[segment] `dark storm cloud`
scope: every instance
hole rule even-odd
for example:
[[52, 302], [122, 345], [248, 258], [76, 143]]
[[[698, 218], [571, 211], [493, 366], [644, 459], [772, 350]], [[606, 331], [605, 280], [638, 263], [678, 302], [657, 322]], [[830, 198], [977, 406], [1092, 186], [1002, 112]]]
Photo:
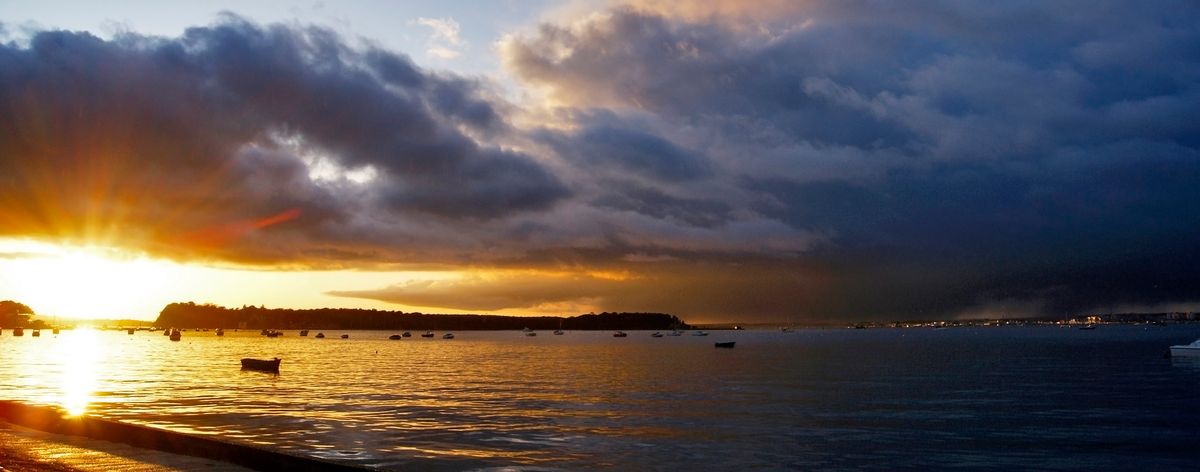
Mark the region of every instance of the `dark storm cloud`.
[[598, 197], [591, 203], [599, 207], [623, 211], [632, 211], [659, 219], [673, 220], [688, 225], [707, 228], [716, 227], [732, 219], [731, 208], [726, 204], [717, 200], [701, 200], [675, 197], [653, 188], [632, 185], [619, 188], [615, 191]]
[[712, 170], [704, 158], [681, 148], [657, 135], [633, 129], [627, 129], [596, 123], [577, 133], [568, 135], [556, 132], [541, 132], [541, 140], [552, 146], [558, 155], [570, 160], [577, 166], [599, 169], [616, 169], [647, 178], [668, 182], [693, 180], [711, 176]]
[[1200, 196], [1200, 10], [1194, 2], [1098, 2], [798, 2], [767, 0], [756, 2], [678, 1], [618, 7], [509, 38], [500, 47], [506, 65], [522, 85], [538, 86], [550, 100], [517, 105], [500, 100], [485, 81], [426, 71], [401, 54], [351, 43], [323, 28], [254, 24], [231, 16], [171, 39], [125, 35], [105, 41], [84, 33], [46, 31], [0, 47], [0, 234], [83, 239], [101, 237], [181, 257], [351, 267], [401, 263], [478, 271], [480, 277], [341, 292], [337, 295], [461, 309], [556, 309], [575, 306], [677, 313], [690, 321], [728, 319], [822, 320], [1040, 314], [1198, 304]]
[[[1200, 230], [1200, 174], [1200, 9], [1188, 2], [1079, 4], [1054, 2], [961, 3], [767, 2], [728, 6], [703, 1], [619, 7], [570, 26], [544, 25], [535, 34], [510, 41], [504, 49], [508, 66], [521, 78], [545, 87], [556, 100], [584, 111], [607, 107], [615, 115], [650, 125], [637, 131], [704, 155], [720, 171], [705, 178], [733, 185], [719, 192], [739, 222], [763, 218], [826, 237], [782, 266], [756, 263], [796, 283], [760, 292], [781, 302], [765, 311], [820, 317], [945, 317], [964, 313], [1047, 314], [1198, 302], [1200, 247], [1190, 235]], [[630, 196], [596, 199], [597, 205], [627, 209], [646, 199], [663, 203], [660, 208], [637, 211], [671, 218], [671, 200]], [[786, 291], [820, 287], [816, 296], [797, 297]], [[596, 161], [626, 167], [618, 156]]]
[[[156, 251], [247, 261], [286, 261], [317, 253], [355, 252], [355, 246], [381, 243], [363, 236], [387, 231], [398, 237], [419, 218], [490, 220], [548, 208], [569, 194], [561, 182], [529, 156], [472, 140], [465, 132], [498, 133], [507, 127], [481, 84], [464, 78], [423, 72], [404, 56], [372, 48], [355, 48], [331, 31], [314, 27], [260, 26], [231, 15], [210, 26], [190, 28], [179, 38], [143, 37], [128, 33], [106, 41], [86, 33], [43, 31], [0, 47], [0, 201], [4, 201], [4, 233], [75, 239], [106, 237], [127, 244], [157, 247]], [[358, 184], [338, 174], [313, 177], [313, 166], [373, 173], [373, 180]], [[239, 236], [215, 238], [219, 247], [192, 248], [216, 233]], [[363, 214], [376, 214], [372, 222], [364, 222]]]

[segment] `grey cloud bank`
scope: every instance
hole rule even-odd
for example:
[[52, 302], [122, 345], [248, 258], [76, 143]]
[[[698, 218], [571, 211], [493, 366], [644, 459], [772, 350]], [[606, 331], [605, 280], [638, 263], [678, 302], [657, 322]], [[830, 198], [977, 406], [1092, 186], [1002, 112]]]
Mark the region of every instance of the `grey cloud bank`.
[[[172, 39], [128, 35], [107, 42], [83, 33], [49, 31], [0, 48], [0, 192], [7, 234], [55, 237], [95, 232], [95, 221], [113, 221], [125, 239], [172, 257], [355, 268], [380, 263], [536, 271], [520, 275], [342, 291], [339, 295], [466, 309], [545, 308], [597, 302], [610, 309], [672, 312], [693, 319], [800, 319], [940, 318], [983, 313], [1013, 316], [1199, 303], [1200, 212], [1200, 8], [1187, 2], [1073, 4], [1053, 2], [962, 3], [762, 2], [753, 14], [705, 14], [703, 1], [687, 12], [662, 6], [618, 6], [570, 25], [548, 24], [507, 41], [501, 49], [507, 68], [526, 85], [545, 87], [559, 108], [504, 102], [485, 81], [426, 71], [402, 54], [356, 45], [321, 28], [253, 24], [232, 16]], [[212, 229], [290, 211], [300, 210], [292, 220], [212, 242]], [[373, 170], [364, 182], [312, 172], [318, 161], [344, 171]], [[623, 273], [629, 277], [592, 277], [591, 271]]]

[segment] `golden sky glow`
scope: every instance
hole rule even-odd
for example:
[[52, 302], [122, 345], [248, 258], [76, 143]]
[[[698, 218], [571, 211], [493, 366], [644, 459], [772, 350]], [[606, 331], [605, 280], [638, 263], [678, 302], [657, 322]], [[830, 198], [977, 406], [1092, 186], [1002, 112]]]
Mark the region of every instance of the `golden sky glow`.
[[0, 240], [0, 299], [18, 300], [34, 309], [41, 319], [136, 319], [153, 320], [164, 305], [172, 302], [191, 301], [229, 306], [255, 305], [295, 308], [350, 307], [433, 312], [455, 312], [451, 310], [399, 305], [363, 299], [337, 297], [323, 294], [330, 290], [383, 286], [415, 279], [434, 280], [454, 278], [449, 272], [285, 271], [183, 264], [107, 248], [63, 246], [20, 240]]

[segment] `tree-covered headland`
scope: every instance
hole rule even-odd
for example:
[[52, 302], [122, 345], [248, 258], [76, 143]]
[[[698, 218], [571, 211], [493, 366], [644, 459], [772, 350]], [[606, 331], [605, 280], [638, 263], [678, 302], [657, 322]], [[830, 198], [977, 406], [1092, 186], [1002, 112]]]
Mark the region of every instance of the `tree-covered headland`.
[[565, 317], [551, 316], [532, 316], [423, 314], [414, 312], [338, 308], [294, 309], [255, 307], [228, 308], [211, 304], [186, 303], [169, 303], [160, 313], [154, 324], [159, 327], [198, 328], [291, 329], [431, 330], [509, 330], [527, 328], [538, 330], [640, 330], [690, 329], [689, 325], [673, 315], [662, 313], [614, 313], [608, 312]]

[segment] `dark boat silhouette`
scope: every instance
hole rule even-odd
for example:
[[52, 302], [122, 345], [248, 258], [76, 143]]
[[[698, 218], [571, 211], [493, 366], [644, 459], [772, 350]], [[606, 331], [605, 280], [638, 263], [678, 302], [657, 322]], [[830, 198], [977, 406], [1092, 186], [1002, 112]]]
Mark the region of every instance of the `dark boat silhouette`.
[[387, 339], [392, 340], [399, 340], [403, 337], [401, 335], [395, 334], [397, 335], [392, 335]]
[[715, 345], [716, 348], [734, 348], [735, 346], [735, 342], [731, 341], [729, 342], [716, 342]]
[[266, 360], [249, 358], [241, 359], [242, 370], [251, 370], [267, 372], [278, 373], [281, 360], [280, 358], [275, 358], [270, 360]]

